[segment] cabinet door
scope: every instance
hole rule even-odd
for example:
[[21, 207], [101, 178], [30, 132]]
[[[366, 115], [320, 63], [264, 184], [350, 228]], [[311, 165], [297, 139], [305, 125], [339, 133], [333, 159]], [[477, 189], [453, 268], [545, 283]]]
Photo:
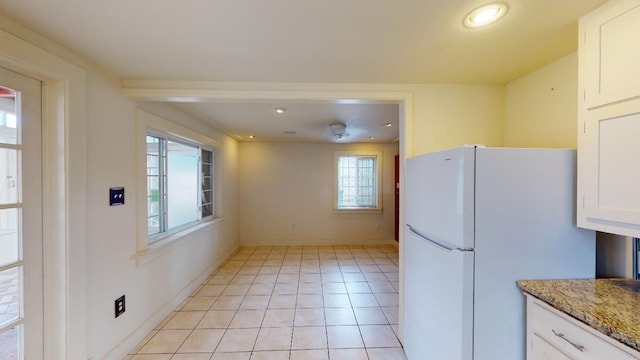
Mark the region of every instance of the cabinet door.
[[578, 204], [578, 226], [629, 236], [640, 237], [640, 162], [638, 158], [640, 154], [640, 112], [625, 114], [624, 107], [612, 107], [591, 111], [585, 115], [583, 133], [579, 135]]
[[531, 351], [529, 355], [531, 358], [526, 360], [572, 360], [572, 359], [548, 343], [543, 339], [538, 336], [535, 333], [532, 337]]
[[580, 91], [578, 133], [578, 172], [577, 225], [585, 228], [623, 235], [639, 237], [640, 233], [640, 167], [640, 78], [640, 43], [640, 0], [620, 0], [608, 2], [580, 20], [579, 69]]
[[638, 38], [640, 31], [640, 0], [622, 0], [609, 2], [597, 10], [581, 19], [580, 24], [581, 30], [581, 64], [584, 68], [583, 96], [588, 109], [634, 98], [640, 97], [640, 42]]

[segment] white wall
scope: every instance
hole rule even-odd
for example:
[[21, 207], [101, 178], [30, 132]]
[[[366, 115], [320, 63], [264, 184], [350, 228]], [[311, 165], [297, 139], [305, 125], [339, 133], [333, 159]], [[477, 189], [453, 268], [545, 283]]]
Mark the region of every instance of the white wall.
[[506, 84], [505, 101], [504, 146], [512, 147], [538, 147], [561, 148], [577, 148], [577, 101], [578, 97], [577, 84], [577, 67], [579, 63], [575, 52], [560, 59], [514, 81]]
[[[240, 214], [240, 237], [243, 245], [282, 245], [367, 244], [394, 242], [394, 156], [399, 153], [398, 143], [379, 144], [375, 143], [347, 144], [315, 143], [278, 143], [244, 142], [240, 144], [240, 183], [239, 192]], [[383, 212], [374, 214], [352, 213], [334, 213], [333, 195], [334, 191], [334, 150], [374, 150], [383, 152], [382, 171]]]
[[[90, 358], [120, 358], [165, 315], [177, 305], [211, 268], [214, 263], [220, 261], [238, 246], [236, 193], [238, 150], [237, 142], [198, 120], [194, 119], [167, 105], [157, 104], [137, 104], [119, 94], [118, 90], [90, 71], [87, 83], [87, 224], [88, 326], [87, 331], [88, 353]], [[189, 235], [187, 241], [148, 263], [136, 265], [136, 204], [135, 121], [134, 115], [136, 106], [222, 142], [222, 172], [224, 220], [219, 226], [198, 231]], [[124, 206], [109, 207], [108, 202], [108, 188], [125, 186], [126, 202]], [[126, 294], [127, 310], [119, 319], [114, 319], [114, 299]]]

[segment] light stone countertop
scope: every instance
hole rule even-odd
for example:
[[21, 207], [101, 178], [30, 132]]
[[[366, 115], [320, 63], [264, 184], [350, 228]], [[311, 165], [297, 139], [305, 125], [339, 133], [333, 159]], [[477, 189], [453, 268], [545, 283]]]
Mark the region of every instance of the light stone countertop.
[[527, 293], [547, 303], [551, 306], [579, 320], [600, 332], [640, 352], [640, 281], [625, 279], [585, 279], [583, 280], [523, 280], [517, 281], [518, 287]]

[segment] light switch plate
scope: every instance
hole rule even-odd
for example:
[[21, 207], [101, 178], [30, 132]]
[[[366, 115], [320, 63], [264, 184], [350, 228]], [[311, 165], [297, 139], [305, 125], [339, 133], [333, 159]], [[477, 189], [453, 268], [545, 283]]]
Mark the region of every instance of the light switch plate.
[[110, 198], [109, 202], [110, 206], [124, 205], [125, 203], [125, 191], [124, 187], [117, 187], [115, 188], [110, 188]]

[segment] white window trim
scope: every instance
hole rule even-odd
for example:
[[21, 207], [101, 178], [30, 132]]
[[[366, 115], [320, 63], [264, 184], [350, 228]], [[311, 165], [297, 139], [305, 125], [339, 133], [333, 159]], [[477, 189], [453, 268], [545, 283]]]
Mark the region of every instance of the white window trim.
[[137, 158], [136, 181], [137, 200], [136, 217], [137, 232], [136, 241], [136, 258], [138, 266], [164, 254], [173, 248], [182, 244], [189, 239], [194, 232], [220, 224], [223, 220], [220, 176], [216, 177], [214, 184], [215, 214], [176, 231], [154, 236], [154, 243], [149, 243], [149, 237], [147, 233], [147, 200], [146, 145], [146, 137], [149, 132], [157, 134], [165, 134], [192, 144], [199, 144], [205, 149], [213, 151], [214, 161], [214, 174], [220, 174], [221, 146], [219, 142], [193, 130], [186, 128], [158, 116], [136, 108], [136, 154]]
[[[348, 214], [363, 213], [381, 213], [383, 210], [382, 196], [383, 152], [374, 150], [357, 150], [337, 151], [334, 151], [334, 163], [333, 170], [334, 168], [333, 181], [334, 186], [333, 201], [333, 208], [334, 213], [339, 214], [350, 213]], [[377, 208], [338, 208], [338, 158], [342, 156], [376, 156], [377, 188]]]

